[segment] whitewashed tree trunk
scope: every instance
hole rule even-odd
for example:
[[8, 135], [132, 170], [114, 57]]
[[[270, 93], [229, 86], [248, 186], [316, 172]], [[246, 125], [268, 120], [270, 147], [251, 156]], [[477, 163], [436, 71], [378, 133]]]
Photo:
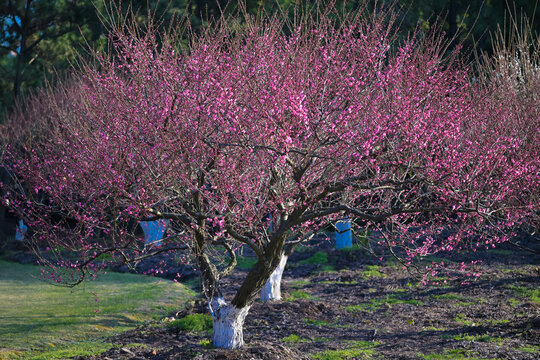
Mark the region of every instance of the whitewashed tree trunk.
[[262, 301], [268, 301], [281, 300], [281, 282], [283, 273], [287, 262], [288, 256], [282, 254], [278, 267], [274, 271], [260, 292], [260, 296]]
[[211, 300], [209, 304], [213, 320], [214, 340], [214, 346], [217, 348], [236, 349], [244, 347], [243, 332], [243, 326], [245, 318], [251, 306], [247, 306], [243, 308], [238, 308], [233, 305], [226, 302], [224, 298], [220, 297]]

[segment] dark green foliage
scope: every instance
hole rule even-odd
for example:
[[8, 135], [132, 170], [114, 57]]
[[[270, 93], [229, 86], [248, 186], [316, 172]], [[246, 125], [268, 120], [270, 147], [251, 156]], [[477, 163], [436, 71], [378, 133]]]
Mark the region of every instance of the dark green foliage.
[[257, 258], [253, 257], [251, 257], [237, 256], [237, 267], [241, 269], [248, 270], [252, 268], [258, 260]]
[[318, 252], [306, 259], [299, 262], [299, 264], [305, 265], [306, 264], [316, 265], [323, 264], [327, 264], [328, 262], [328, 254], [325, 252]]
[[57, 70], [61, 71], [69, 66], [69, 63], [75, 59], [78, 51], [84, 48], [86, 40], [93, 41], [99, 37], [102, 28], [92, 1], [88, 0], [69, 1], [65, 0], [42, 0], [24, 1], [2, 0], [0, 4], [0, 25], [2, 29], [0, 33], [0, 67], [2, 74], [0, 78], [0, 108], [1, 112], [11, 107], [14, 99], [43, 84], [44, 80], [53, 78]]

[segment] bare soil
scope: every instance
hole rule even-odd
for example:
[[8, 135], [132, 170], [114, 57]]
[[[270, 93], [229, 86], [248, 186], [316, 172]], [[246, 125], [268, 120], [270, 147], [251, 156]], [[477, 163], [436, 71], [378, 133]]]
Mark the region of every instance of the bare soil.
[[[268, 303], [256, 302], [247, 316], [244, 329], [245, 349], [232, 351], [211, 348], [212, 336], [208, 333], [191, 333], [168, 328], [164, 323], [150, 324], [110, 339], [117, 346], [107, 352], [87, 360], [122, 359], [307, 359], [341, 355], [345, 359], [540, 359], [540, 257], [513, 247], [460, 255], [456, 258], [438, 259], [450, 263], [482, 259], [481, 274], [477, 277], [451, 273], [432, 280], [440, 285], [424, 285], [395, 262], [380, 263], [378, 259], [359, 250], [341, 251], [317, 248], [296, 253], [289, 262], [284, 275], [282, 289], [285, 300]], [[207, 312], [202, 299], [170, 316], [177, 318], [196, 312]], [[305, 259], [320, 251], [328, 253], [328, 263], [299, 265], [299, 260]], [[229, 297], [247, 272], [239, 271], [226, 280]], [[330, 264], [336, 271], [324, 271]], [[333, 360], [341, 357], [326, 357]]]

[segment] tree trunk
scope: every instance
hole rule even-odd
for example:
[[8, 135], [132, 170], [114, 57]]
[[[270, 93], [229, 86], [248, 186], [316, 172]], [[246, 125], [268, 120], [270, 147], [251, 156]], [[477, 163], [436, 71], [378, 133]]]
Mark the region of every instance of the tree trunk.
[[235, 349], [242, 348], [244, 345], [243, 334], [243, 326], [245, 318], [251, 306], [246, 306], [242, 308], [238, 308], [231, 304], [228, 304], [223, 297], [218, 297], [213, 299], [209, 303], [209, 305], [213, 320], [213, 325], [214, 337], [213, 344], [216, 348]]
[[[221, 294], [219, 286], [219, 275], [217, 270], [208, 257], [204, 252], [205, 246], [205, 233], [197, 229], [194, 234], [194, 245], [196, 257], [200, 272], [203, 293], [209, 301], [208, 305], [213, 319], [214, 341], [215, 348], [236, 349], [244, 347], [243, 332], [243, 326], [245, 318], [250, 308], [251, 302], [238, 307], [232, 304], [227, 303]], [[199, 224], [200, 228], [204, 228], [205, 224], [205, 220], [201, 220]]]
[[281, 259], [279, 264], [263, 287], [260, 292], [261, 300], [268, 301], [281, 300], [281, 281], [283, 272], [285, 268], [287, 262], [288, 256], [282, 253]]

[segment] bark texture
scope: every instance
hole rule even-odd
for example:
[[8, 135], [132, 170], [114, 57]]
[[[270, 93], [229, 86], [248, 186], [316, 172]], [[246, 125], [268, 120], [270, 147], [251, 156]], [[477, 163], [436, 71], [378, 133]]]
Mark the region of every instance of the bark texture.
[[219, 298], [212, 299], [209, 304], [213, 320], [214, 339], [213, 343], [216, 348], [236, 349], [244, 347], [243, 332], [243, 326], [246, 315], [247, 316], [250, 306], [238, 308], [231, 304], [227, 304], [224, 298], [218, 297]]
[[288, 258], [285, 254], [283, 254], [279, 264], [261, 290], [260, 295], [262, 301], [268, 301], [281, 300], [281, 281], [282, 277]]

